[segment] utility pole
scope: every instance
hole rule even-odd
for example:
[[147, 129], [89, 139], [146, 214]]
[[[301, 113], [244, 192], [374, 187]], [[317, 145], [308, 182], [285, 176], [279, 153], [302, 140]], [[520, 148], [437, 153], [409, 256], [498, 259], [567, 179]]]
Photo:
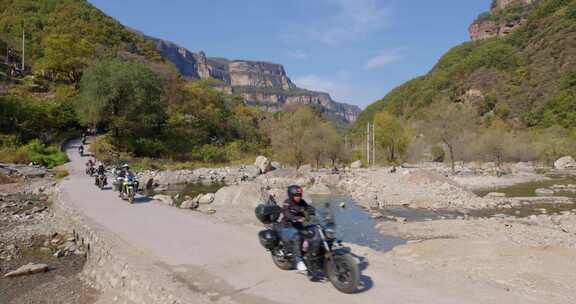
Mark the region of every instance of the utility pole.
[[368, 121], [367, 126], [367, 144], [366, 148], [367, 160], [367, 166], [370, 166], [370, 124]]
[[21, 70], [24, 71], [25, 69], [25, 37], [24, 22], [22, 25], [22, 63]]
[[376, 165], [376, 161], [375, 148], [376, 147], [375, 140], [375, 125], [373, 121], [372, 126], [372, 159], [373, 165]]

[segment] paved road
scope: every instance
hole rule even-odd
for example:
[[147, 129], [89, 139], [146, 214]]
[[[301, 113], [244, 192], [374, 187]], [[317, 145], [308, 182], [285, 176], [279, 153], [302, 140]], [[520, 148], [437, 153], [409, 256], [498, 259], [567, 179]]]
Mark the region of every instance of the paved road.
[[[390, 274], [388, 263], [379, 264], [376, 258], [369, 260], [370, 264], [363, 273], [365, 281], [370, 282], [368, 290], [352, 295], [341, 294], [328, 283], [311, 283], [304, 276], [291, 272], [281, 271], [273, 265], [269, 256], [258, 244], [255, 227], [232, 225], [221, 222], [202, 214], [167, 206], [143, 197], [137, 197], [135, 205], [129, 205], [110, 190], [101, 191], [93, 185], [93, 180], [84, 174], [84, 164], [88, 158], [81, 158], [77, 152], [78, 142], [72, 142], [68, 148], [70, 177], [62, 182], [62, 188], [84, 214], [132, 245], [151, 253], [151, 263], [160, 262], [171, 266], [182, 280], [189, 280], [191, 284], [200, 284], [199, 288], [229, 294], [236, 303], [329, 303], [333, 304], [368, 303], [489, 303], [497, 298], [479, 300], [475, 295], [463, 292], [460, 286], [438, 288], [425, 285], [413, 279]], [[198, 278], [199, 273], [211, 279]], [[211, 284], [212, 280], [217, 280], [219, 284]]]

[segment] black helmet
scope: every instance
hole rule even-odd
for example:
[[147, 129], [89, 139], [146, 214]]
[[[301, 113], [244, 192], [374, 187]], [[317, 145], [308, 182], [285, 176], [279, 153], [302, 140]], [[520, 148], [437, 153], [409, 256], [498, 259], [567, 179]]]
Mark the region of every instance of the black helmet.
[[291, 200], [296, 196], [302, 197], [303, 191], [302, 187], [301, 187], [297, 185], [291, 185], [293, 186], [289, 186], [287, 192], [288, 196]]

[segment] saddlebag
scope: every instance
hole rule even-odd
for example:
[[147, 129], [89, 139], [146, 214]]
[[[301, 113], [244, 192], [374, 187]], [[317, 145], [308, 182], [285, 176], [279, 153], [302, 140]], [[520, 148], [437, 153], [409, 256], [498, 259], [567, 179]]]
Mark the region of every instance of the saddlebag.
[[256, 217], [264, 224], [268, 225], [277, 222], [281, 215], [282, 211], [282, 210], [278, 205], [271, 203], [267, 203], [265, 204], [261, 204], [256, 207], [255, 212]]

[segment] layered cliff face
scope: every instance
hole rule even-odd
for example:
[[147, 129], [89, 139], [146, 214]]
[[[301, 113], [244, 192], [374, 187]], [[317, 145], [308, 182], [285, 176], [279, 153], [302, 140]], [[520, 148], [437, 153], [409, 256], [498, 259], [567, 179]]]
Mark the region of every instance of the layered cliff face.
[[294, 104], [301, 104], [314, 106], [331, 118], [339, 122], [348, 124], [355, 121], [360, 111], [359, 107], [336, 102], [326, 93], [311, 91], [298, 88], [287, 75], [282, 65], [272, 63], [255, 61], [233, 60], [206, 57], [205, 52], [194, 53], [171, 42], [155, 39], [158, 49], [164, 57], [174, 63], [183, 75], [195, 79], [216, 79], [225, 83], [219, 89], [226, 93], [240, 95], [245, 99], [246, 103], [266, 111], [275, 112], [282, 110], [284, 106]]
[[482, 40], [497, 37], [502, 37], [510, 34], [524, 23], [530, 11], [535, 0], [494, 0], [490, 11], [483, 14], [470, 26], [469, 31], [470, 36], [473, 41]]

